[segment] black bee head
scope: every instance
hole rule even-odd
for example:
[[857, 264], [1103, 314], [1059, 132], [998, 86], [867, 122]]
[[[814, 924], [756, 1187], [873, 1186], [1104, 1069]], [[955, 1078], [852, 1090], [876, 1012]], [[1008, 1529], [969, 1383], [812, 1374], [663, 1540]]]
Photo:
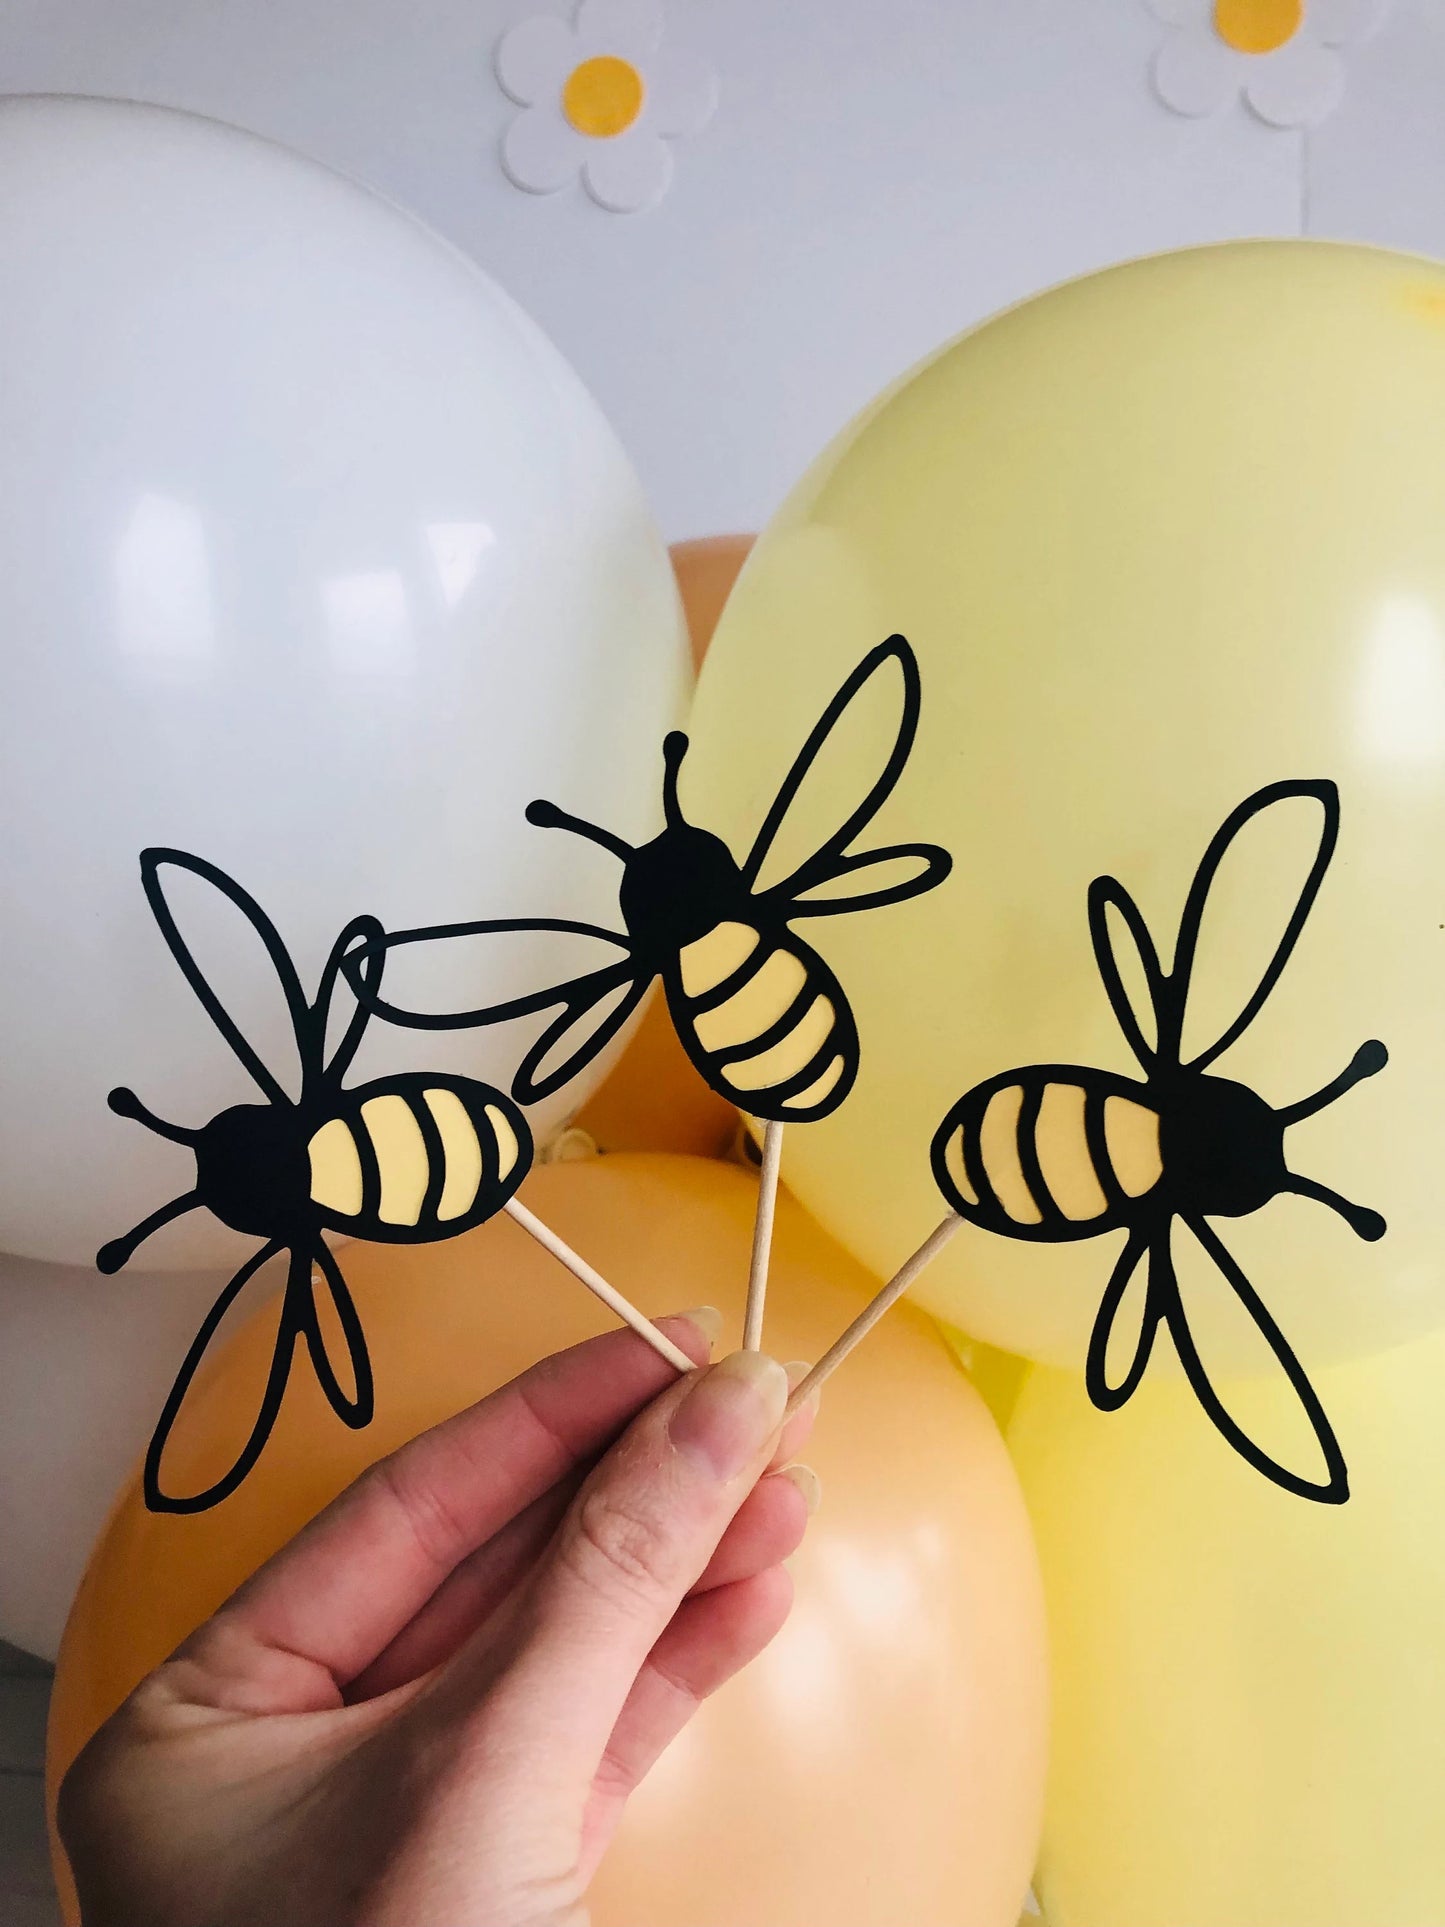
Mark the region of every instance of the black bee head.
[[620, 908], [639, 957], [659, 960], [704, 935], [733, 910], [747, 890], [728, 846], [716, 834], [679, 822], [633, 852], [627, 860], [620, 889]]
[[1291, 1184], [1284, 1153], [1284, 1122], [1264, 1100], [1243, 1084], [1202, 1075], [1189, 1080], [1175, 1101], [1166, 1101], [1161, 1109], [1160, 1146], [1163, 1167], [1173, 1191], [1192, 1209], [1205, 1214], [1240, 1217], [1256, 1211]]
[[306, 1144], [295, 1112], [277, 1105], [240, 1105], [221, 1112], [196, 1135], [197, 1189], [207, 1207], [223, 1222], [237, 1231], [273, 1238], [304, 1229], [310, 1186]]

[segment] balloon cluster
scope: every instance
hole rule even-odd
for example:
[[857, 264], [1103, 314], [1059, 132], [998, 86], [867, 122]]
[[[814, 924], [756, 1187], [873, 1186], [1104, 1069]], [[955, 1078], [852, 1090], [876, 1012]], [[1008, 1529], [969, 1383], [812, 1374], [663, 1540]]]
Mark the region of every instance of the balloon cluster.
[[[523, 804], [562, 784], [632, 868], [657, 830], [657, 749], [682, 712], [689, 667], [675, 584], [631, 471], [590, 402], [528, 322], [457, 253], [347, 183], [239, 133], [149, 108], [25, 101], [0, 109], [0, 164], [25, 187], [0, 212], [10, 285], [0, 342], [25, 394], [5, 541], [4, 773], [23, 834], [1, 853], [12, 986], [2, 1014], [0, 1242], [54, 1300], [94, 1302], [88, 1252], [144, 1321], [130, 1255], [190, 1268], [191, 1331], [149, 1322], [134, 1353], [162, 1420], [103, 1528], [69, 1615], [52, 1702], [52, 1781], [133, 1684], [277, 1545], [373, 1459], [604, 1320], [548, 1255], [574, 1245], [626, 1286], [636, 1319], [709, 1297], [740, 1320], [759, 1186], [729, 1150], [738, 1114], [652, 1021], [600, 1093], [654, 968], [609, 945], [621, 1012], [592, 998], [560, 1079], [519, 1029], [559, 983], [548, 940], [608, 927], [618, 879], [521, 826]], [[816, 1464], [835, 1492], [799, 1566], [792, 1628], [736, 1693], [718, 1699], [636, 1802], [593, 1900], [597, 1920], [734, 1924], [765, 1894], [775, 1920], [1012, 1919], [1030, 1876], [1042, 1788], [1044, 1676], [1038, 1572], [1016, 1478], [989, 1412], [922, 1315], [903, 1312], [842, 1383]], [[870, 1278], [785, 1196], [773, 1223], [771, 1348], [814, 1356], [869, 1292]], [[747, 1086], [753, 1104], [816, 1115], [857, 1073], [857, 1039], [840, 989], [824, 1039], [802, 1030], [791, 1071]], [[6, 1487], [54, 1478], [51, 1434], [96, 1444], [95, 1411], [68, 1411], [40, 1348], [52, 1409], [0, 1443]], [[565, 909], [567, 930], [525, 919], [509, 949], [393, 941], [472, 904]], [[393, 995], [421, 1010], [491, 1014], [424, 1040], [383, 1020]], [[860, 680], [909, 709], [907, 660], [875, 638]], [[897, 860], [886, 893], [901, 904], [947, 867], [932, 846]], [[869, 1805], [878, 1831], [845, 1860], [832, 1851], [833, 1816]], [[69, 1317], [61, 1367], [75, 1373], [85, 1319]], [[747, 1845], [723, 1866], [713, 1848], [722, 1827]], [[669, 879], [656, 879], [651, 923], [667, 923]], [[919, 1429], [886, 1443], [901, 1398]], [[832, 847], [839, 882], [853, 874], [845, 836]], [[775, 915], [772, 953], [799, 966]], [[610, 1155], [572, 1156], [590, 1128]], [[583, 1014], [570, 989], [549, 1016]], [[123, 1468], [96, 1467], [98, 1497]]]
[[[800, 1566], [800, 1608], [786, 1639], [699, 1726], [636, 1804], [596, 1897], [597, 1920], [884, 1927], [900, 1919], [1007, 1927], [1032, 1865], [1041, 1777], [1043, 1663], [1031, 1541], [1016, 1476], [1036, 1534], [1053, 1637], [1053, 1753], [1036, 1890], [1052, 1927], [1350, 1927], [1445, 1917], [1433, 1799], [1444, 1779], [1440, 855], [1445, 848], [1445, 271], [1388, 254], [1261, 244], [1146, 261], [1055, 290], [941, 352], [835, 442], [767, 530], [728, 599], [656, 809], [656, 744], [676, 717], [675, 632], [657, 586], [662, 551], [580, 397], [544, 422], [559, 375], [478, 336], [459, 364], [521, 443], [591, 451], [595, 542], [531, 487], [516, 448], [494, 476], [496, 529], [432, 638], [427, 781], [385, 792], [411, 818], [396, 838], [367, 790], [368, 841], [314, 802], [325, 919], [287, 879], [312, 874], [286, 844], [268, 873], [285, 915], [232, 894], [287, 994], [273, 1035], [300, 1047], [308, 1186], [287, 1225], [261, 1221], [222, 1155], [199, 1198], [294, 1258], [286, 1288], [193, 1358], [163, 1440], [174, 1488], [226, 1504], [180, 1520], [121, 1497], [79, 1593], [66, 1637], [52, 1731], [56, 1773], [139, 1675], [381, 1450], [508, 1377], [520, 1362], [593, 1327], [522, 1230], [602, 1268], [646, 1328], [686, 1277], [773, 1349], [823, 1350], [815, 1383], [909, 1290], [953, 1330], [978, 1390], [905, 1306], [832, 1382], [817, 1440], [830, 1497]], [[224, 1116], [224, 1076], [190, 1073], [150, 1001], [134, 916], [108, 893], [107, 1022], [92, 1025], [85, 1070], [109, 1083], [120, 1021], [135, 991], [170, 1114]], [[493, 672], [465, 758], [447, 734], [479, 655], [534, 597], [555, 652], [536, 674]], [[160, 843], [179, 725], [103, 837], [92, 808], [52, 854]], [[616, 926], [599, 867], [512, 832], [521, 802], [622, 863]], [[350, 683], [262, 674], [331, 706], [342, 744], [389, 737]], [[264, 1019], [193, 977], [200, 1007], [243, 1064]], [[660, 975], [669, 1023], [654, 1008], [607, 1083], [557, 1137]], [[21, 1185], [0, 1234], [65, 1257]], [[377, 274], [401, 285], [395, 218], [364, 205]], [[739, 1111], [760, 1127], [760, 1181], [723, 1156]], [[392, 1048], [352, 1091], [332, 1072], [354, 1047]], [[719, 551], [683, 565], [711, 621]], [[308, 1350], [316, 1371], [274, 1397], [278, 1356]], [[115, 1169], [108, 1205], [140, 1198], [150, 1166]], [[505, 782], [469, 789], [482, 744], [507, 761]], [[343, 1282], [321, 1232], [358, 1232]], [[442, 470], [451, 430], [416, 455], [412, 478]], [[443, 525], [493, 528], [493, 496]], [[362, 846], [375, 915], [354, 918]], [[434, 919], [541, 901], [546, 914]], [[553, 940], [603, 954], [553, 968]], [[504, 525], [510, 497], [529, 503], [530, 532]], [[836, 1814], [868, 1814], [839, 1853]], [[749, 1844], [729, 1857], [708, 1850], [732, 1828]]]

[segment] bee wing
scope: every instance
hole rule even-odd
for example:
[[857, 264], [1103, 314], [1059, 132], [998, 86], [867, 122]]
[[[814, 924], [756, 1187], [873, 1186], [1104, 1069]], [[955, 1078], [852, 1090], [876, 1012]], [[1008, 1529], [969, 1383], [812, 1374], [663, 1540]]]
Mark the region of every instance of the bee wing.
[[[160, 932], [178, 967], [219, 1034], [267, 1099], [282, 1104], [299, 1093], [310, 1010], [294, 966], [276, 927], [248, 893], [216, 865], [174, 848], [147, 848], [140, 858], [143, 888]], [[272, 1067], [285, 1058], [295, 1067], [287, 1088]], [[265, 1058], [249, 1039], [265, 1039]], [[262, 952], [269, 967], [255, 967]]]
[[[1206, 1219], [1193, 1216], [1181, 1224], [1177, 1256], [1179, 1277], [1171, 1264], [1172, 1295], [1160, 1306], [1188, 1381], [1206, 1414], [1233, 1449], [1265, 1478], [1298, 1496], [1329, 1504], [1343, 1503], [1350, 1494], [1344, 1456], [1319, 1398], [1278, 1324], [1234, 1257]], [[1256, 1356], [1257, 1368], [1208, 1367], [1197, 1332], [1238, 1329], [1243, 1319]], [[1220, 1280], [1228, 1287], [1228, 1303], [1219, 1304]], [[1311, 1457], [1317, 1462], [1311, 1470], [1300, 1469]]]
[[782, 885], [778, 892], [790, 896], [789, 919], [836, 914], [897, 903], [929, 891], [948, 877], [953, 859], [939, 846], [922, 843], [893, 846], [838, 859], [799, 895]]
[[1091, 884], [1088, 894], [1088, 921], [1096, 963], [1114, 1015], [1138, 1061], [1147, 1071], [1157, 1060], [1168, 992], [1156, 948], [1140, 910], [1129, 892], [1113, 877], [1100, 877]]
[[1200, 1070], [1221, 1056], [1248, 1028], [1273, 990], [1298, 941], [1332, 859], [1339, 832], [1340, 811], [1337, 787], [1330, 781], [1282, 781], [1257, 791], [1231, 813], [1209, 844], [1190, 887], [1181, 921], [1171, 978], [1173, 1040], [1182, 1060]]
[[[406, 1028], [443, 1031], [493, 1025], [587, 999], [603, 977], [614, 983], [633, 971], [628, 938], [601, 927], [562, 918], [492, 919], [415, 928], [352, 939], [338, 965], [367, 1014]], [[503, 994], [486, 1004], [456, 1008], [455, 985], [470, 980], [502, 986]], [[538, 971], [538, 950], [546, 948], [554, 967]], [[387, 997], [380, 996], [381, 967], [388, 969]], [[550, 979], [543, 988], [535, 988], [539, 974]]]
[[[340, 966], [366, 1012], [410, 1029], [447, 1030], [496, 1024], [550, 1010], [558, 1012], [524, 1057], [513, 1083], [513, 1097], [528, 1104], [555, 1092], [605, 1047], [643, 996], [650, 977], [638, 970], [627, 938], [597, 926], [564, 919], [527, 918], [488, 920], [407, 930], [359, 941], [343, 954]], [[398, 1002], [389, 985], [385, 999], [379, 993], [381, 963], [401, 952], [425, 965], [445, 960], [448, 978], [467, 975], [468, 945], [481, 945], [473, 967], [494, 982], [535, 983], [538, 941], [546, 937], [560, 941], [574, 957], [587, 957], [591, 966], [537, 989], [520, 989], [488, 1005], [459, 1009], [426, 1009], [415, 1002], [427, 987], [425, 970], [413, 970]], [[446, 1001], [433, 968], [429, 1002]], [[601, 1005], [602, 1013], [579, 1035], [574, 1034]], [[510, 960], [497, 952], [510, 942], [516, 954]], [[610, 961], [595, 962], [600, 948]]]
[[[296, 1303], [301, 1328], [320, 1386], [335, 1414], [354, 1430], [369, 1424], [374, 1413], [374, 1388], [367, 1344], [354, 1303], [337, 1260], [325, 1243], [318, 1240], [313, 1252], [314, 1267], [304, 1294], [298, 1291]], [[345, 1382], [333, 1361], [344, 1360]]]
[[[1155, 1276], [1157, 1265], [1167, 1262], [1167, 1233], [1162, 1254], [1146, 1233], [1131, 1231], [1111, 1274], [1092, 1329], [1086, 1363], [1086, 1387], [1092, 1403], [1100, 1410], [1113, 1411], [1122, 1407], [1137, 1389], [1149, 1361], [1162, 1312]], [[1110, 1369], [1123, 1362], [1122, 1372]]]
[[344, 925], [324, 965], [317, 994], [312, 1004], [303, 1049], [309, 1072], [320, 1073], [325, 1067], [334, 1083], [339, 1084], [353, 1060], [373, 1011], [371, 1000], [378, 990], [386, 956], [384, 926], [374, 917], [358, 916]]
[[[146, 1507], [153, 1512], [193, 1513], [209, 1509], [234, 1492], [255, 1464], [275, 1424], [289, 1376], [297, 1331], [296, 1317], [298, 1288], [309, 1293], [308, 1258], [293, 1254], [286, 1289], [277, 1299], [277, 1321], [268, 1355], [259, 1328], [250, 1334], [257, 1342], [249, 1346], [257, 1372], [255, 1417], [241, 1443], [218, 1435], [210, 1423], [188, 1427], [183, 1421], [191, 1388], [229, 1311], [252, 1279], [285, 1247], [273, 1240], [248, 1258], [231, 1278], [202, 1323], [176, 1377], [146, 1451], [143, 1469], [143, 1490]], [[167, 1476], [177, 1476], [187, 1489], [183, 1493], [166, 1490]]]
[[563, 1008], [524, 1057], [512, 1082], [512, 1096], [520, 1104], [536, 1103], [558, 1090], [599, 1054], [628, 1020], [650, 987], [651, 977], [637, 972], [630, 959], [581, 981], [567, 998]]
[[[742, 867], [744, 879], [758, 893], [795, 896], [844, 872], [840, 865], [850, 843], [873, 818], [896, 786], [914, 743], [921, 706], [921, 685], [916, 659], [904, 637], [895, 635], [868, 652], [826, 706], [784, 779]], [[871, 764], [879, 771], [859, 797], [856, 771]], [[791, 865], [779, 879], [768, 882], [763, 873], [771, 858], [775, 870]], [[800, 860], [789, 856], [789, 843], [807, 850]], [[931, 846], [917, 846], [931, 857], [944, 857]]]

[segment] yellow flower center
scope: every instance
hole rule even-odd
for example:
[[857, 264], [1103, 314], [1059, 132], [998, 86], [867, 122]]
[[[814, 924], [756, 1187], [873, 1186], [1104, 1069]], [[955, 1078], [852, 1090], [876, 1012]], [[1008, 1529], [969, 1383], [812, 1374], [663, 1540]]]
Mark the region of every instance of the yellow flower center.
[[1304, 7], [1303, 0], [1214, 0], [1214, 25], [1218, 36], [1234, 49], [1249, 54], [1269, 53], [1286, 44], [1298, 30], [1302, 22]]
[[570, 124], [582, 134], [597, 138], [615, 137], [635, 122], [642, 108], [644, 93], [643, 77], [631, 63], [617, 56], [605, 55], [585, 59], [569, 75], [562, 93], [563, 112]]

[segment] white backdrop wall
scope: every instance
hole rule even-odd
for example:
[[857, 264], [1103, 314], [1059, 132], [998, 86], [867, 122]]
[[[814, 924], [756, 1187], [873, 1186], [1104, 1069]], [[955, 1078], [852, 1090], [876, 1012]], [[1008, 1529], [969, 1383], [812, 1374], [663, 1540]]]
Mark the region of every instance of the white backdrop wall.
[[[703, 62], [718, 78], [718, 108], [701, 132], [673, 143], [675, 175], [659, 205], [623, 215], [601, 208], [575, 179], [552, 195], [523, 193], [502, 172], [500, 142], [519, 110], [496, 80], [494, 52], [505, 30], [537, 14], [572, 17], [565, 0], [0, 0], [0, 91], [76, 91], [127, 96], [202, 111], [271, 136], [352, 174], [415, 210], [494, 272], [546, 328], [597, 395], [638, 463], [669, 537], [757, 526], [831, 432], [902, 367], [972, 321], [1049, 283], [1136, 253], [1242, 235], [1321, 234], [1445, 252], [1445, 3], [1395, 0], [1368, 41], [1345, 49], [1346, 93], [1333, 115], [1308, 132], [1267, 126], [1237, 97], [1202, 119], [1172, 113], [1151, 89], [1150, 64], [1168, 29], [1143, 0], [661, 0], [665, 50]], [[1153, 0], [1180, 18], [1209, 10], [1188, 0]]]

